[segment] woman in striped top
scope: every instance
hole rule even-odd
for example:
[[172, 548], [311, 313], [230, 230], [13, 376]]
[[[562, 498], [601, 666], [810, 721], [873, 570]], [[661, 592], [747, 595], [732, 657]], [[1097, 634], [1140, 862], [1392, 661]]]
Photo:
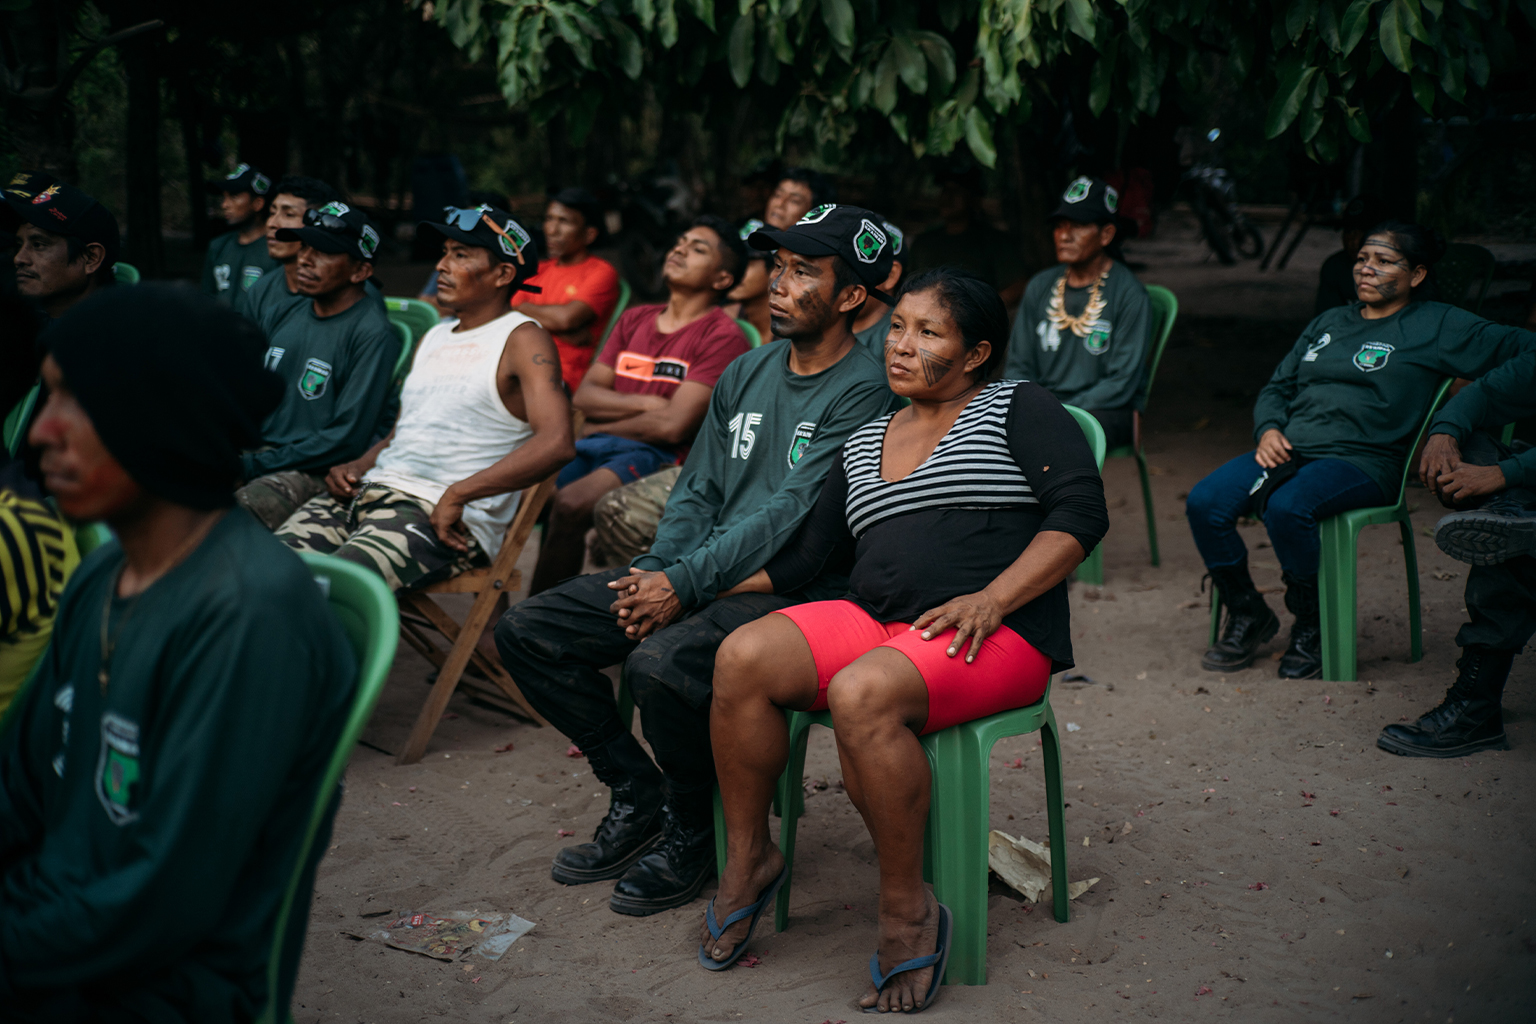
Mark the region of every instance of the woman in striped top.
[[853, 433], [798, 537], [737, 590], [789, 591], [851, 554], [851, 593], [844, 599], [795, 606], [734, 631], [717, 654], [711, 730], [729, 835], [728, 864], [701, 933], [700, 963], [717, 970], [741, 954], [754, 922], [785, 876], [784, 859], [770, 841], [766, 812], [789, 751], [783, 709], [831, 709], [846, 788], [873, 836], [880, 863], [880, 942], [862, 1005], [882, 1011], [922, 1009], [936, 994], [948, 932], [948, 911], [934, 901], [922, 882], [923, 839], [931, 776], [918, 736], [1039, 700], [1052, 672], [1072, 666], [1065, 579], [1108, 529], [1102, 486], [1092, 453], [1075, 421], [1045, 389], [1023, 381], [986, 382], [1009, 331], [1005, 308], [993, 290], [963, 271], [942, 267], [913, 279], [896, 305], [885, 350], [889, 386], [912, 404]]

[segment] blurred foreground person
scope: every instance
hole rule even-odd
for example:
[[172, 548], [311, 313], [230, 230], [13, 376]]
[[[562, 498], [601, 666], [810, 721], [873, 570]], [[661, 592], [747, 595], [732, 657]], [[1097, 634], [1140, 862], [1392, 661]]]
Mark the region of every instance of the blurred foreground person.
[[1465, 606], [1470, 619], [1457, 634], [1456, 645], [1462, 649], [1458, 677], [1441, 704], [1412, 723], [1387, 725], [1378, 738], [1377, 747], [1404, 756], [1458, 757], [1483, 749], [1509, 749], [1502, 718], [1502, 694], [1516, 658], [1536, 633], [1536, 449], [1519, 441], [1513, 449], [1495, 439], [1505, 423], [1536, 415], [1536, 352], [1527, 352], [1465, 388], [1437, 414], [1421, 460], [1421, 477], [1447, 507], [1459, 510], [1442, 518], [1434, 531], [1436, 544], [1448, 555], [1471, 565], [1465, 590]]
[[[81, 305], [51, 330], [44, 368], [51, 396], [32, 430], [51, 492], [72, 520], [105, 520], [118, 536], [88, 557], [62, 595], [51, 646], [0, 735], [0, 1001], [6, 1021], [155, 1021], [206, 1024], [254, 1020], [266, 1003], [273, 928], [310, 815], [317, 780], [342, 728], [355, 678], [354, 657], [309, 570], [232, 500], [241, 449], [254, 442], [283, 385], [261, 367], [263, 339], [243, 317], [193, 293], [148, 285], [106, 293]], [[297, 950], [276, 974], [283, 1007], [297, 971]], [[308, 882], [330, 831], [328, 818], [305, 869]], [[146, 400], [169, 381], [178, 385], [177, 401]], [[298, 921], [307, 918], [310, 884], [293, 908]]]

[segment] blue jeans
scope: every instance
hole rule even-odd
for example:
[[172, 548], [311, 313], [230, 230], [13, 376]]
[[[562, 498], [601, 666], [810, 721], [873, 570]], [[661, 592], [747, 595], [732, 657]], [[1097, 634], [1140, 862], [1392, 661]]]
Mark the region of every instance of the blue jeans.
[[[1386, 504], [1386, 500], [1377, 484], [1360, 469], [1341, 459], [1325, 458], [1308, 462], [1272, 492], [1263, 520], [1282, 569], [1297, 577], [1310, 578], [1318, 574], [1320, 555], [1319, 521], [1346, 510]], [[1263, 471], [1252, 452], [1230, 460], [1198, 483], [1188, 494], [1186, 513], [1197, 548], [1208, 569], [1235, 565], [1244, 560], [1248, 551], [1236, 529], [1237, 518], [1249, 513], [1253, 500], [1250, 490]]]
[[576, 456], [561, 472], [557, 478], [557, 487], [562, 488], [588, 475], [598, 469], [606, 468], [618, 475], [622, 484], [626, 484], [677, 462], [676, 453], [636, 440], [600, 433], [577, 439], [575, 443]]

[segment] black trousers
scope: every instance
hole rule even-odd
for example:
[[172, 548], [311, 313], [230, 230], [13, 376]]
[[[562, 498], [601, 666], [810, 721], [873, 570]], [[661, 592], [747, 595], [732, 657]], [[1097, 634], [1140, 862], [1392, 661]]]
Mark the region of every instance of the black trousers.
[[[1459, 631], [1455, 641], [1458, 646], [1483, 645], [1496, 650], [1519, 651], [1536, 635], [1536, 557], [1522, 556], [1493, 566], [1471, 566], [1465, 590], [1465, 601], [1470, 620]], [[1486, 433], [1478, 432], [1471, 435], [1462, 447], [1462, 460], [1473, 465], [1494, 465], [1512, 454], [1512, 450]], [[1528, 509], [1536, 508], [1536, 492], [1523, 488], [1511, 488], [1502, 495], [1514, 498]]]
[[556, 728], [584, 749], [598, 747], [624, 733], [611, 682], [600, 670], [620, 662], [641, 718], [642, 730], [671, 789], [682, 794], [709, 789], [715, 778], [708, 723], [715, 653], [730, 632], [773, 611], [799, 603], [794, 598], [749, 593], [719, 600], [688, 611], [677, 621], [637, 643], [627, 637], [609, 608], [617, 596], [606, 584], [629, 574], [627, 569], [616, 569], [573, 578], [512, 606], [495, 627], [494, 636], [503, 663], [530, 703]]

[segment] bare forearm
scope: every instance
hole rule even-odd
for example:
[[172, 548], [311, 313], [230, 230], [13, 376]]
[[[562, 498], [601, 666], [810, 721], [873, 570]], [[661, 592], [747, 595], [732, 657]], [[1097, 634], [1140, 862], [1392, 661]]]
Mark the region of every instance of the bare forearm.
[[1060, 583], [1080, 564], [1087, 554], [1077, 539], [1068, 533], [1053, 531], [1039, 532], [1017, 559], [984, 590], [1002, 609], [1005, 615], [1031, 602]]
[[[590, 324], [595, 318], [595, 312], [583, 303], [573, 302], [556, 306], [531, 304], [526, 303], [518, 306], [517, 311], [533, 318], [549, 331], [557, 333], [568, 333]], [[590, 344], [590, 338], [584, 339], [567, 339], [570, 344]]]
[[589, 422], [608, 423], [654, 410], [656, 396], [638, 393], [620, 393], [608, 388], [590, 387], [583, 385], [577, 392], [572, 404], [585, 415]]
[[539, 482], [562, 467], [574, 457], [574, 446], [564, 438], [540, 439], [536, 437], [486, 469], [450, 486], [441, 500], [463, 503], [519, 490]]
[[657, 445], [677, 445], [686, 443], [691, 440], [697, 429], [697, 424], [684, 423], [669, 408], [644, 412], [603, 424], [601, 432]]

